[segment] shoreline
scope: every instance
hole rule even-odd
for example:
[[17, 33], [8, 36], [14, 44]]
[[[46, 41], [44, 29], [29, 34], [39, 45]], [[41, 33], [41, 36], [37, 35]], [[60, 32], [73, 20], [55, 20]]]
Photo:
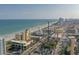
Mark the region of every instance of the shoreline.
[[[19, 31], [8, 34], [2, 35], [0, 35], [0, 38], [3, 38], [7, 40], [11, 40], [11, 39], [15, 38], [15, 34], [20, 33], [25, 31], [26, 29]], [[43, 25], [35, 26], [27, 29], [31, 32], [31, 33], [41, 29], [47, 27], [49, 25], [47, 24], [41, 24]], [[57, 22], [58, 21], [54, 22], [51, 22], [50, 25], [51, 25]]]

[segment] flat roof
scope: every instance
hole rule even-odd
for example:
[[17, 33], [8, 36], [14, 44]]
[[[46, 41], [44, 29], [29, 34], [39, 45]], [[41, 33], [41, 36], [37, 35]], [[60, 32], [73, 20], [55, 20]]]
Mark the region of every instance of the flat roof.
[[23, 41], [11, 40], [11, 42], [21, 43], [25, 43], [27, 42]]
[[11, 42], [20, 43], [18, 44], [25, 43], [26, 46], [30, 44], [33, 40], [29, 41], [30, 42], [22, 41], [11, 40]]
[[75, 38], [75, 36], [68, 36], [68, 38]]

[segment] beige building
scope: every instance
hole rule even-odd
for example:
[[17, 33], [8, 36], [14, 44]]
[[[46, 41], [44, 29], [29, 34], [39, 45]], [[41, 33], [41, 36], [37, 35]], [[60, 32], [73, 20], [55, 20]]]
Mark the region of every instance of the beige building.
[[57, 28], [56, 27], [55, 32], [57, 38], [62, 38], [64, 35], [64, 29], [62, 28]]
[[26, 29], [25, 31], [21, 33], [17, 33], [15, 36], [15, 40], [19, 41], [20, 40], [26, 41], [26, 42], [30, 41], [30, 31]]
[[69, 36], [70, 42], [70, 54], [73, 55], [75, 54], [75, 50], [74, 50], [76, 46], [76, 38], [73, 36]]
[[27, 42], [30, 41], [30, 31], [29, 30], [25, 30], [25, 32], [23, 34], [23, 40]]
[[17, 33], [15, 36], [15, 40], [23, 40], [23, 33]]

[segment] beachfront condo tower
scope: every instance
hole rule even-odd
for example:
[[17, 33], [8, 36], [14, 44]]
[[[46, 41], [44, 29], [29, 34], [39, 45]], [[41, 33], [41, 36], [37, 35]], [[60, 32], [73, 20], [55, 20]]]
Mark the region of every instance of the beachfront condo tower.
[[18, 40], [23, 40], [23, 33], [18, 33], [15, 35], [15, 39]]
[[6, 54], [6, 45], [5, 40], [6, 39], [0, 38], [0, 55], [2, 55]]
[[24, 33], [23, 38], [26, 42], [29, 42], [30, 40], [30, 32], [26, 29]]

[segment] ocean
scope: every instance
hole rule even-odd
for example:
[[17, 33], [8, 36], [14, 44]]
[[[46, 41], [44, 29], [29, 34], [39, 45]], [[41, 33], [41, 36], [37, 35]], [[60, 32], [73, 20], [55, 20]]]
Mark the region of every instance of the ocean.
[[21, 20], [17, 19], [12, 19], [10, 20], [0, 20], [0, 35], [10, 34], [14, 32], [20, 31], [26, 29], [37, 26], [45, 24], [47, 24], [48, 20], [50, 22], [54, 22], [58, 20], [53, 19], [55, 20], [49, 19], [34, 19], [36, 20], [32, 19], [28, 19], [30, 20], [24, 19], [19, 19]]

